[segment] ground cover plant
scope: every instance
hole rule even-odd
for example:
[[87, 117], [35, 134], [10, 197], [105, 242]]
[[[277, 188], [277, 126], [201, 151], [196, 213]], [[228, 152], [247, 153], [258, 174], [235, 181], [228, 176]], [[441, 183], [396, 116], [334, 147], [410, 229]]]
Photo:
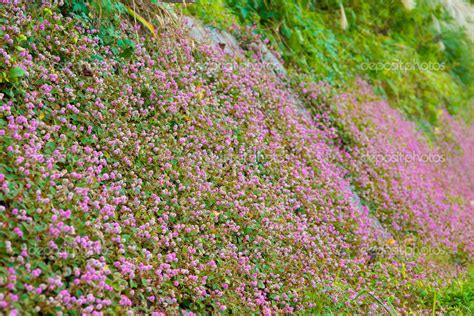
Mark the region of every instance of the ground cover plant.
[[[416, 125], [376, 96], [368, 84], [360, 80], [343, 94], [328, 87], [327, 83], [304, 80], [297, 85], [270, 71], [253, 45], [243, 45], [245, 50], [228, 54], [218, 47], [193, 41], [177, 21], [167, 23], [163, 7], [122, 1], [89, 2], [75, 1], [57, 2], [2, 1], [0, 16], [0, 100], [0, 311], [6, 314], [213, 314], [434, 313], [438, 312], [469, 313], [472, 309], [472, 273], [468, 274], [474, 248], [472, 224], [474, 201], [472, 157], [474, 149], [474, 129], [444, 113], [438, 116], [435, 142], [416, 129]], [[395, 154], [441, 155], [442, 161], [393, 163], [385, 158]], [[245, 41], [260, 41], [253, 33]]]
[[315, 81], [323, 80], [337, 86], [353, 86], [358, 77], [363, 76], [372, 83], [377, 94], [389, 100], [392, 107], [398, 108], [427, 132], [436, 124], [444, 109], [467, 120], [472, 120], [472, 111], [474, 62], [472, 48], [462, 27], [456, 25], [442, 1], [402, 1], [398, 0], [356, 1], [327, 0], [323, 1], [301, 0], [250, 0], [240, 1], [226, 0], [214, 1], [200, 0], [197, 5], [188, 7], [189, 11], [217, 27], [231, 29], [233, 24], [253, 25], [255, 31], [269, 40], [273, 48], [279, 51], [289, 67], [295, 69], [295, 75], [307, 74]]

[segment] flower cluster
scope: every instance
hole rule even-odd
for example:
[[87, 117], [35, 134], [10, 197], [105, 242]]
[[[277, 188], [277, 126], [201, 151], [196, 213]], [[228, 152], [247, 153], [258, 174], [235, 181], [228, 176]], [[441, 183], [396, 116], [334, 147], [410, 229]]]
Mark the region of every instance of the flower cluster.
[[358, 92], [333, 97], [334, 113], [343, 132], [350, 136], [350, 141], [347, 145], [351, 156], [346, 162], [352, 172], [355, 185], [363, 198], [373, 204], [375, 215], [401, 239], [415, 232], [422, 237], [424, 241], [433, 245], [445, 247], [452, 251], [472, 255], [474, 251], [474, 230], [465, 228], [473, 227], [474, 202], [472, 156], [473, 148], [473, 129], [455, 121], [446, 112], [442, 117], [442, 125], [434, 130], [436, 140], [429, 141], [426, 136], [419, 132], [414, 124], [406, 120], [386, 103], [375, 98], [367, 85], [360, 82]]

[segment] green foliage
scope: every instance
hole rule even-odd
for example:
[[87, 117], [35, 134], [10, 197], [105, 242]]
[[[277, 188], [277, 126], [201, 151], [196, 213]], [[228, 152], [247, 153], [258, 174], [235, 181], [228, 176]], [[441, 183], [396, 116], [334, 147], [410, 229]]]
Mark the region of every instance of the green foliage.
[[100, 18], [105, 17], [111, 17], [118, 13], [120, 14], [125, 12], [125, 8], [122, 2], [115, 0], [92, 0], [88, 1], [80, 0], [66, 0], [63, 10], [67, 12], [71, 12], [83, 16], [92, 17], [91, 10], [94, 12], [98, 12]]
[[434, 289], [428, 297], [433, 303], [433, 310], [438, 310], [438, 308], [444, 308], [445, 313], [460, 315], [472, 315], [474, 312], [474, 267], [471, 268], [465, 279], [460, 279], [453, 282], [449, 286], [438, 292]]
[[9, 74], [9, 78], [13, 80], [14, 80], [18, 78], [23, 77], [26, 73], [27, 72], [23, 69], [19, 67], [14, 67], [10, 69]]
[[464, 84], [469, 85], [474, 82], [474, 74], [472, 70], [474, 67], [474, 55], [472, 49], [472, 45], [466, 42], [462, 32], [457, 29], [451, 29], [447, 28], [442, 34], [443, 43], [446, 47], [446, 55], [444, 56], [447, 62], [453, 65], [452, 72], [459, 77], [459, 78]]
[[231, 11], [226, 5], [225, 0], [200, 0], [197, 5], [191, 5], [184, 8], [184, 11], [198, 16], [205, 23], [210, 25], [228, 28], [238, 21]]
[[[63, 11], [72, 13], [75, 17], [93, 25], [99, 30], [99, 37], [103, 44], [109, 45], [116, 42], [118, 40], [120, 32], [115, 29], [116, 24], [120, 19], [121, 16], [126, 10], [125, 6], [119, 1], [113, 0], [103, 0], [105, 1], [97, 0], [88, 1], [80, 0], [66, 0]], [[100, 14], [93, 14], [96, 12]]]
[[[256, 24], [258, 32], [267, 37], [289, 65], [297, 71], [309, 74], [313, 80], [324, 80], [337, 87], [351, 85], [356, 77], [362, 76], [369, 80], [379, 94], [389, 99], [392, 105], [429, 130], [437, 123], [442, 110], [447, 109], [449, 113], [459, 115], [468, 121], [472, 119], [472, 100], [474, 93], [472, 86], [474, 71], [472, 43], [468, 41], [464, 31], [449, 24], [450, 18], [442, 6], [426, 0], [417, 2], [417, 6], [412, 10], [405, 9], [399, 0], [351, 1], [326, 0], [322, 1], [298, 0], [249, 0], [243, 1], [228, 0], [216, 2], [211, 8], [208, 1], [200, 1], [191, 11], [206, 21], [211, 20], [223, 27], [229, 25], [214, 16], [228, 16], [229, 9], [243, 24]], [[341, 26], [341, 5], [344, 9], [349, 29], [343, 30]]]

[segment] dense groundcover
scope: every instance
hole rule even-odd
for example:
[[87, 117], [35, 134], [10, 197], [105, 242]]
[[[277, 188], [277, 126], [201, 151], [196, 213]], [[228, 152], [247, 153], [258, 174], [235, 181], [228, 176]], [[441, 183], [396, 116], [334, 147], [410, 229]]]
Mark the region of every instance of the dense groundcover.
[[[217, 47], [195, 43], [178, 27], [157, 28], [153, 37], [130, 19], [115, 26], [117, 44], [104, 45], [94, 25], [51, 3], [5, 1], [1, 4], [0, 53], [1, 91], [0, 124], [0, 228], [0, 311], [9, 314], [125, 314], [172, 314], [325, 313], [329, 312], [390, 313], [449, 311], [453, 302], [443, 292], [455, 278], [462, 282], [474, 250], [473, 227], [474, 203], [474, 131], [444, 114], [437, 141], [428, 142], [415, 126], [372, 94], [369, 86], [362, 82], [354, 90], [335, 94], [327, 92], [323, 84], [307, 82], [295, 88], [269, 70], [256, 52], [248, 51], [230, 56]], [[456, 311], [469, 312], [463, 296]], [[408, 160], [407, 155], [432, 158]], [[300, 111], [301, 103], [312, 111]], [[132, 42], [133, 50], [123, 44]]]

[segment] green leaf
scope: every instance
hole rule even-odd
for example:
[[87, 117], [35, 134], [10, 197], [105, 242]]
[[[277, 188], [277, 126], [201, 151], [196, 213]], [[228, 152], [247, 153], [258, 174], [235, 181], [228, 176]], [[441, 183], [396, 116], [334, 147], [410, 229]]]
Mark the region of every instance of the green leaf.
[[244, 21], [246, 19], [249, 13], [249, 11], [247, 7], [241, 6], [239, 7], [240, 13], [240, 14]]
[[22, 77], [26, 74], [26, 71], [20, 67], [16, 66], [16, 67], [11, 68], [9, 72], [9, 78], [12, 79], [16, 79]]
[[282, 35], [286, 37], [288, 39], [290, 38], [292, 34], [292, 30], [289, 28], [287, 26], [284, 22], [281, 27], [281, 31]]

